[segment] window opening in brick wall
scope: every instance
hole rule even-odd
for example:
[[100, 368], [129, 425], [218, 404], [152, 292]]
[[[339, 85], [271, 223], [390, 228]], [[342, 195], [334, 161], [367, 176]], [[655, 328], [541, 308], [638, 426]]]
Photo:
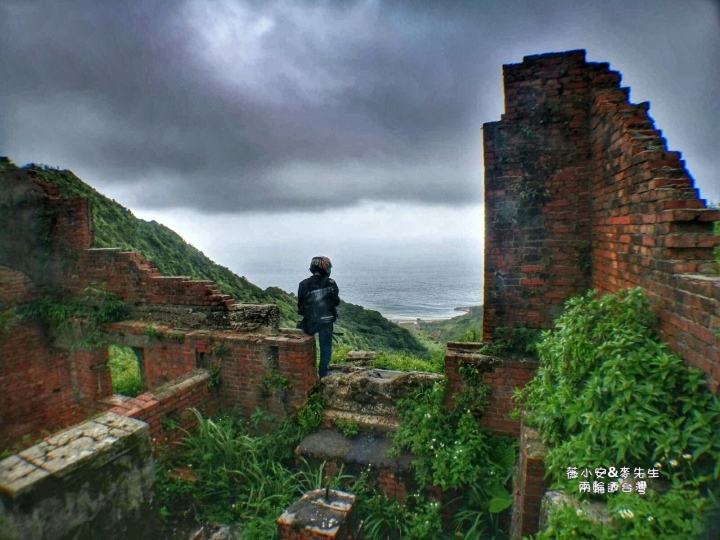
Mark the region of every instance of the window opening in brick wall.
[[143, 352], [141, 348], [135, 348], [127, 346], [114, 345], [110, 345], [108, 349], [108, 367], [111, 374], [113, 393], [133, 397], [142, 393], [146, 387], [143, 365]]

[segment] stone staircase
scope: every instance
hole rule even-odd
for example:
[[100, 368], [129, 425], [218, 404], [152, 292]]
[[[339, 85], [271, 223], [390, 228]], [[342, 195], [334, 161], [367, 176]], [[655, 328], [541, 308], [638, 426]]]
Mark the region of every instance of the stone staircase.
[[322, 382], [322, 395], [325, 403], [324, 424], [327, 428], [334, 425], [337, 420], [351, 421], [357, 423], [361, 430], [380, 432], [395, 431], [400, 424], [396, 406], [401, 400], [418, 388], [428, 387], [444, 379], [443, 375], [423, 372], [403, 372], [351, 366], [333, 370]]
[[[306, 437], [297, 447], [294, 454], [312, 463], [325, 462], [325, 475], [332, 476], [342, 468], [346, 471], [355, 474], [365, 471], [371, 472], [374, 483], [389, 497], [404, 497], [414, 482], [411, 467], [413, 456], [405, 451], [398, 456], [387, 456], [392, 444], [391, 434], [401, 425], [396, 404], [416, 389], [430, 386], [444, 378], [441, 374], [417, 372], [404, 372], [360, 367], [352, 363], [342, 366], [333, 366], [331, 373], [321, 381], [325, 409], [322, 428]], [[347, 437], [341, 433], [336, 424], [340, 420], [356, 423], [360, 430], [355, 436]], [[369, 357], [359, 358], [360, 363]]]

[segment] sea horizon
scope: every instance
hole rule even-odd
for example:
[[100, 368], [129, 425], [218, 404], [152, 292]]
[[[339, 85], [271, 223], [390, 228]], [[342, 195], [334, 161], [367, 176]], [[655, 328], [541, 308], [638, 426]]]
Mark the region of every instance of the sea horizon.
[[[333, 262], [332, 276], [339, 285], [341, 300], [379, 312], [393, 322], [411, 322], [417, 320], [446, 320], [464, 314], [462, 309], [482, 305], [482, 252], [477, 245], [463, 241], [443, 243], [419, 242], [412, 244], [387, 245], [363, 243], [346, 244], [333, 252], [325, 252]], [[242, 259], [230, 261], [230, 268], [261, 288], [276, 287], [296, 294], [298, 283], [310, 275], [308, 268], [309, 260], [316, 252], [309, 255], [290, 250], [277, 249], [245, 252]]]

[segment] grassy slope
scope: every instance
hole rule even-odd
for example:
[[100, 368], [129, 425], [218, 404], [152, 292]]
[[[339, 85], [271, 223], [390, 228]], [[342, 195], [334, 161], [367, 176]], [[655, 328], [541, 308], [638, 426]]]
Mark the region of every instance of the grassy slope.
[[[90, 199], [92, 203], [95, 237], [94, 247], [120, 247], [140, 252], [156, 266], [164, 276], [183, 275], [198, 279], [207, 279], [215, 281], [221, 290], [240, 302], [275, 303], [280, 307], [282, 326], [294, 327], [299, 318], [296, 313], [297, 300], [295, 295], [273, 286], [263, 290], [225, 267], [216, 264], [201, 252], [187, 243], [174, 231], [154, 221], [149, 222], [135, 217], [131, 211], [101, 194], [83, 182], [70, 171], [31, 166], [25, 166], [37, 171], [39, 179], [59, 186], [61, 198], [81, 196]], [[422, 342], [406, 330], [382, 317], [379, 312], [364, 309], [360, 306], [342, 302], [338, 309], [340, 318], [335, 325], [339, 344], [346, 344], [366, 349], [399, 351], [428, 358], [429, 352]], [[15, 167], [10, 161], [0, 157], [0, 167]]]
[[451, 341], [457, 341], [467, 337], [468, 333], [473, 331], [477, 332], [476, 341], [482, 341], [482, 311], [478, 310], [472, 314], [468, 313], [446, 320], [429, 322], [424, 324], [421, 331], [432, 339], [444, 343]]

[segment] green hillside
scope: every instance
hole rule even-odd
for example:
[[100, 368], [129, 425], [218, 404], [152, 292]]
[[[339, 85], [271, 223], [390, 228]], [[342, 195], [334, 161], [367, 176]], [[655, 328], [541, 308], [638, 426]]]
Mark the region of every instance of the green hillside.
[[[61, 198], [81, 196], [91, 200], [95, 233], [94, 247], [118, 247], [139, 252], [156, 266], [164, 276], [183, 275], [198, 279], [213, 280], [225, 294], [229, 294], [238, 302], [274, 303], [279, 306], [281, 314], [281, 326], [293, 327], [299, 318], [296, 313], [296, 296], [274, 286], [263, 290], [230, 270], [213, 262], [199, 250], [185, 242], [178, 234], [161, 224], [136, 218], [131, 211], [114, 201], [109, 199], [82, 181], [70, 171], [31, 164], [22, 168], [35, 170], [39, 179], [59, 186]], [[424, 357], [430, 354], [426, 347], [410, 332], [389, 321], [376, 312], [342, 301], [338, 309], [340, 317], [335, 326], [339, 344], [381, 351], [399, 351]], [[9, 159], [0, 157], [0, 167], [16, 167]]]
[[469, 313], [446, 320], [426, 322], [422, 324], [420, 331], [432, 339], [444, 343], [451, 341], [457, 341], [470, 339], [472, 341], [482, 341], [482, 309], [475, 309]]

